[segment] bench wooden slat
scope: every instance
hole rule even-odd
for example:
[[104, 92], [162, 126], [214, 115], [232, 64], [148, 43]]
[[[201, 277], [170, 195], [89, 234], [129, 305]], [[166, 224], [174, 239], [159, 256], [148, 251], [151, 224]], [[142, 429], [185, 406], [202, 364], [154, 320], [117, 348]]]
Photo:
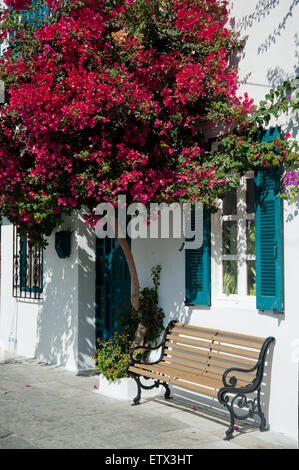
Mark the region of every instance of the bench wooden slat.
[[207, 339], [209, 343], [212, 341], [215, 335], [214, 333], [208, 334], [205, 332], [199, 332], [195, 331], [193, 332], [184, 328], [174, 327], [171, 331], [171, 336], [176, 333], [178, 334], [182, 334], [188, 336], [198, 337], [202, 339]]
[[200, 355], [202, 360], [210, 361], [210, 358], [222, 359], [228, 361], [229, 363], [233, 363], [233, 366], [229, 365], [229, 367], [235, 366], [235, 364], [243, 366], [248, 366], [249, 369], [254, 366], [256, 362], [253, 358], [242, 358], [238, 356], [232, 356], [219, 352], [203, 350], [201, 354], [201, 350], [181, 345], [174, 343], [166, 342], [165, 345], [166, 346], [165, 353], [170, 354], [173, 352], [182, 351], [190, 353], [189, 357], [194, 358]]
[[[186, 345], [197, 346], [197, 348], [192, 348], [195, 354], [202, 354], [209, 355], [209, 351], [211, 350], [211, 343], [207, 341], [193, 340], [189, 339], [189, 338], [184, 341], [184, 338], [182, 338], [172, 335], [167, 335], [166, 340], [166, 344], [170, 344], [169, 345], [174, 348], [181, 345]], [[177, 341], [175, 342], [169, 342], [171, 341]], [[188, 350], [191, 349], [191, 348], [188, 348]]]
[[186, 328], [176, 328], [176, 327], [172, 329], [172, 333], [176, 333], [181, 334], [188, 336], [196, 337], [206, 339], [223, 343], [232, 344], [238, 346], [260, 350], [261, 344], [260, 342], [250, 341], [246, 339], [240, 339], [230, 338], [217, 333], [210, 335], [196, 331], [187, 330]]
[[186, 324], [184, 323], [176, 322], [175, 327], [182, 327], [187, 329], [187, 330], [191, 329], [205, 332], [211, 334], [220, 333], [218, 334], [224, 335], [228, 335], [232, 337], [241, 338], [241, 339], [246, 338], [257, 342], [264, 343], [265, 339], [265, 338], [253, 336], [251, 335], [244, 335], [239, 333], [229, 332], [221, 330], [218, 330], [210, 328], [205, 328], [203, 327]]
[[[237, 367], [239, 366], [232, 362], [214, 360], [210, 358], [204, 358], [190, 357], [190, 355], [178, 352], [174, 352], [172, 355], [169, 350], [168, 354], [164, 354], [163, 359], [164, 361], [168, 361], [172, 362], [177, 361], [183, 361], [182, 363], [189, 364], [187, 363], [194, 364], [198, 364], [203, 367], [208, 367], [212, 370], [214, 369], [210, 366], [216, 366], [220, 370], [224, 370], [228, 369], [232, 367]], [[256, 372], [248, 372], [245, 374], [254, 376]]]
[[135, 368], [136, 367], [142, 370], [145, 376], [148, 370], [154, 372], [160, 373], [168, 377], [178, 378], [192, 382], [197, 384], [210, 386], [216, 389], [219, 389], [221, 385], [221, 380], [218, 378], [213, 378], [203, 371], [190, 371], [190, 369], [182, 368], [178, 366], [173, 366], [169, 364], [163, 363], [159, 363], [161, 364], [147, 366], [146, 364], [135, 364]]
[[245, 357], [249, 357], [257, 360], [259, 356], [259, 352], [251, 351], [244, 349], [234, 348], [220, 344], [211, 343], [182, 337], [171, 334], [167, 335], [167, 340], [176, 341], [176, 343], [191, 345], [213, 350], [228, 352], [234, 355], [239, 355]]
[[[177, 357], [207, 365], [212, 365], [222, 367], [228, 369], [231, 367], [239, 367], [244, 368], [245, 364], [249, 369], [254, 363], [247, 361], [241, 362], [239, 358], [238, 358], [232, 360], [232, 356], [227, 356], [226, 354], [212, 353], [211, 355], [202, 357], [198, 355], [190, 354], [183, 352], [178, 351], [175, 349], [171, 349], [165, 348], [164, 353], [164, 358], [168, 357], [170, 360]], [[249, 372], [250, 374], [254, 374], [254, 372]], [[217, 357], [216, 361], [213, 357]]]
[[183, 367], [183, 368], [178, 365], [174, 365], [164, 362], [155, 365], [149, 366], [142, 364], [135, 365], [135, 366], [145, 370], [151, 370], [154, 372], [160, 372], [169, 376], [177, 378], [177, 374], [176, 376], [175, 373], [180, 374], [180, 377], [195, 383], [203, 384], [207, 383], [211, 383], [216, 389], [220, 382], [218, 377], [215, 378], [208, 376], [204, 369], [200, 370], [199, 369], [195, 370], [190, 370], [190, 368]]
[[[201, 371], [205, 371], [203, 373], [207, 374], [211, 374], [212, 377], [222, 381], [223, 374], [226, 369], [227, 368], [222, 368], [222, 369], [211, 366], [207, 364], [204, 369], [198, 369], [195, 365], [195, 367], [191, 365], [188, 363], [188, 365], [182, 361], [178, 359], [177, 359], [168, 364], [173, 364], [175, 367], [177, 363], [179, 366], [189, 370], [195, 373], [196, 373], [197, 370]], [[251, 380], [245, 380], [246, 383], [251, 382], [252, 380], [255, 376], [255, 374], [244, 374], [236, 372], [232, 374], [241, 380], [242, 380], [247, 378]]]
[[[200, 370], [178, 365], [166, 363], [165, 362], [154, 365], [136, 364], [136, 367], [143, 369], [143, 371], [149, 370], [155, 372], [159, 372], [168, 376], [175, 378], [180, 378], [192, 382], [213, 387], [217, 389], [223, 386], [222, 375], [214, 375], [206, 370]], [[252, 382], [249, 377], [244, 380], [244, 376], [238, 377], [239, 379], [238, 384], [242, 386], [247, 385]]]
[[[200, 393], [216, 398], [218, 394], [218, 391], [210, 388], [202, 387], [198, 385], [195, 384], [191, 384], [175, 378], [162, 376], [157, 373], [154, 373], [150, 371], [146, 371], [145, 377], [146, 376], [155, 379], [164, 381], [171, 384], [176, 385], [182, 388]], [[140, 374], [140, 368], [134, 367], [135, 366], [130, 366], [129, 370], [138, 374]]]
[[[202, 364], [202, 368], [200, 369], [198, 367], [196, 364], [192, 364], [183, 360], [175, 358], [169, 358], [168, 356], [164, 358], [165, 362], [169, 361], [170, 364], [179, 364], [186, 367], [190, 367], [195, 370], [204, 370], [206, 372], [213, 374], [222, 378], [223, 374], [229, 367], [222, 366], [220, 367], [214, 367], [208, 363], [204, 364]], [[234, 376], [238, 378], [243, 379], [247, 377], [252, 378], [256, 377], [254, 373], [246, 373], [246, 376], [240, 372], [234, 372]]]

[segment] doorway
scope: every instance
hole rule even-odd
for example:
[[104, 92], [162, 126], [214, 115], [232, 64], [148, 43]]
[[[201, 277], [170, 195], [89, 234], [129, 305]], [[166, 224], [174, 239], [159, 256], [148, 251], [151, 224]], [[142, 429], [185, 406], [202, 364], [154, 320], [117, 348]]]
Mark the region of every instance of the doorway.
[[111, 239], [109, 238], [101, 239], [97, 237], [96, 242], [96, 339], [100, 338], [105, 340], [113, 337], [115, 332], [119, 330], [117, 322], [118, 315], [126, 313], [131, 302], [131, 280], [127, 262], [122, 249], [117, 239]]

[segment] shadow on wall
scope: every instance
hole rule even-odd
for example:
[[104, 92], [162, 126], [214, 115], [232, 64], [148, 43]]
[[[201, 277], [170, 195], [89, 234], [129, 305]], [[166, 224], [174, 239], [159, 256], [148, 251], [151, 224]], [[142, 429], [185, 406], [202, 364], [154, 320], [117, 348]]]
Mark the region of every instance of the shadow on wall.
[[294, 61], [293, 72], [286, 72], [282, 67], [278, 66], [273, 67], [268, 69], [267, 77], [272, 88], [279, 86], [283, 82], [287, 80], [293, 79], [299, 75], [299, 34], [295, 32], [293, 41], [294, 47]]
[[289, 223], [293, 221], [299, 214], [299, 200], [297, 200], [293, 203], [288, 202], [287, 209], [287, 215], [285, 219], [286, 223]]
[[[245, 15], [238, 20], [231, 18], [230, 25], [240, 37], [249, 32], [248, 30], [258, 24], [263, 22], [270, 15], [273, 25], [269, 34], [257, 47], [256, 54], [261, 55], [271, 51], [278, 41], [284, 39], [284, 33], [288, 33], [288, 41], [291, 33], [287, 29], [289, 20], [299, 16], [298, 8], [299, 0], [284, 2], [277, 0], [260, 0], [256, 5], [252, 13]], [[268, 83], [262, 84], [248, 82], [253, 72], [248, 73], [244, 76], [238, 79], [238, 83], [269, 88], [275, 88], [287, 80], [293, 79], [299, 75], [299, 33], [295, 32], [293, 41], [288, 45], [285, 40], [283, 46], [286, 46], [283, 50], [284, 57], [289, 56], [288, 64], [293, 65], [293, 72], [289, 67], [286, 71], [281, 65], [281, 58], [278, 53], [276, 64], [269, 68], [266, 74]], [[287, 128], [284, 119], [281, 124], [285, 132], [291, 133], [293, 138], [297, 137], [299, 133], [299, 125], [298, 114], [294, 110], [288, 117]], [[246, 47], [237, 54], [233, 61], [234, 65], [238, 65], [241, 60], [245, 58], [246, 54]], [[233, 2], [231, 6], [233, 12]], [[279, 122], [283, 117], [279, 118]]]
[[[293, 79], [299, 76], [299, 35], [297, 32], [294, 36], [295, 53], [293, 71], [292, 73], [285, 71], [282, 67], [278, 66], [273, 67], [269, 68], [267, 74], [267, 78], [272, 88], [275, 88], [280, 85], [285, 81]], [[287, 126], [284, 130], [292, 134], [292, 138], [296, 138], [299, 134], [299, 125], [298, 112], [294, 111], [289, 114], [288, 119]]]
[[68, 261], [59, 259], [54, 248], [54, 236], [49, 237], [49, 245], [46, 249], [44, 265], [44, 301], [39, 309], [37, 323], [37, 342], [35, 356], [40, 360], [52, 364], [66, 366], [72, 359], [72, 364], [70, 368], [75, 369], [76, 359], [76, 346], [77, 298], [76, 279], [77, 267], [75, 258]]
[[282, 34], [286, 29], [287, 24], [288, 20], [294, 16], [294, 10], [297, 5], [298, 5], [299, 1], [299, 0], [293, 0], [293, 1], [288, 10], [281, 19], [277, 25], [264, 41], [258, 48], [257, 53], [260, 54], [267, 52], [270, 47], [275, 44]]
[[[298, 10], [295, 8], [298, 7], [299, 0], [293, 0], [287, 9], [284, 10], [280, 19], [275, 10], [278, 6], [282, 6], [281, 0], [260, 0], [251, 14], [245, 15], [237, 21], [234, 17], [230, 19], [230, 25], [240, 37], [249, 32], [246, 30], [252, 28], [255, 24], [263, 22], [267, 16], [272, 15], [274, 23], [274, 27], [266, 39], [258, 46], [257, 51], [258, 55], [268, 52], [270, 48], [276, 44], [278, 40], [282, 38], [283, 32], [287, 30], [287, 26], [288, 20], [298, 15]], [[279, 66], [274, 67], [269, 69], [267, 75], [270, 87], [275, 88], [286, 80], [296, 77], [299, 73], [298, 56], [299, 56], [298, 47], [298, 33], [295, 33], [293, 43], [295, 47], [294, 68], [294, 73], [287, 72]], [[245, 58], [246, 50], [244, 49], [234, 58], [233, 65], [237, 66], [241, 59]], [[249, 73], [238, 82], [246, 85], [252, 72]], [[253, 85], [267, 87], [269, 84], [255, 84]], [[293, 127], [298, 123], [298, 119], [292, 123]], [[288, 55], [288, 49], [284, 52]], [[232, 2], [231, 8], [235, 7]]]
[[78, 370], [82, 370], [94, 368], [94, 361], [91, 357], [96, 348], [95, 333], [96, 295], [96, 236], [93, 229], [85, 226], [82, 215], [79, 216], [78, 245], [78, 350], [77, 364]]
[[[238, 20], [233, 17], [230, 18], [230, 27], [236, 32], [240, 39], [245, 35], [248, 34], [248, 29], [252, 28], [255, 24], [264, 22], [265, 18], [271, 14], [272, 14], [276, 7], [280, 5], [280, 0], [260, 0], [256, 5], [252, 13], [245, 15]], [[265, 49], [267, 43], [267, 48], [276, 41], [275, 36], [276, 28], [274, 32], [269, 35], [269, 37], [263, 44], [258, 47], [258, 54]], [[292, 11], [298, 0], [294, 0], [292, 5], [286, 17], [287, 18], [292, 15]], [[237, 62], [244, 57], [245, 53], [246, 52], [242, 51]], [[285, 18], [279, 25], [278, 29], [283, 28], [282, 23], [285, 24], [286, 20]], [[230, 11], [232, 12], [234, 8], [234, 3], [232, 2], [230, 6]], [[269, 43], [270, 39], [269, 38], [272, 38], [272, 42]]]
[[[278, 0], [260, 0], [256, 5], [252, 13], [243, 16], [237, 22], [233, 17], [230, 21], [230, 26], [234, 28], [237, 31], [242, 31], [242, 33], [246, 34], [247, 30], [251, 28], [258, 23], [263, 23], [267, 16], [275, 14], [275, 9], [285, 3]], [[288, 20], [294, 16], [295, 7], [299, 4], [299, 0], [293, 0], [289, 6], [287, 11], [284, 10], [282, 17], [278, 21], [278, 25], [276, 19], [276, 26], [268, 36], [259, 46], [257, 51], [258, 55], [267, 52], [270, 47], [275, 44], [278, 39], [286, 28]], [[232, 2], [231, 8], [235, 7]]]
[[[260, 0], [256, 5], [252, 13], [248, 15], [243, 16], [236, 24], [234, 24], [237, 29], [242, 29], [244, 32], [247, 29], [252, 27], [255, 23], [259, 23], [264, 21], [267, 16], [280, 4], [280, 0]], [[233, 3], [232, 6], [233, 8]]]
[[92, 358], [95, 348], [95, 234], [93, 230], [85, 226], [82, 214], [74, 213], [73, 217], [66, 220], [65, 225], [73, 227], [72, 242], [72, 249], [70, 258], [60, 259], [55, 251], [55, 233], [49, 237], [49, 244], [46, 249], [44, 259], [44, 284], [43, 301], [39, 308], [37, 324], [37, 342], [35, 356], [40, 360], [48, 363], [60, 365], [69, 369], [76, 371], [93, 368], [94, 362]]

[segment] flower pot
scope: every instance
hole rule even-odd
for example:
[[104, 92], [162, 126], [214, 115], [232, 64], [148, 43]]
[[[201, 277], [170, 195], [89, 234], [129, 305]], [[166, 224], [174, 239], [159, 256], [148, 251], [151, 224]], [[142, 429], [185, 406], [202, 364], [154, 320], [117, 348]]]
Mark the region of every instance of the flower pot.
[[[105, 396], [119, 400], [126, 401], [131, 401], [136, 397], [137, 393], [137, 385], [134, 379], [130, 378], [124, 378], [118, 379], [114, 381], [108, 380], [101, 374], [99, 377], [99, 388], [95, 392]], [[164, 387], [161, 387], [150, 390], [142, 390], [142, 398], [147, 398], [152, 397], [159, 394], [164, 391]], [[150, 381], [147, 385], [151, 385], [153, 381]]]

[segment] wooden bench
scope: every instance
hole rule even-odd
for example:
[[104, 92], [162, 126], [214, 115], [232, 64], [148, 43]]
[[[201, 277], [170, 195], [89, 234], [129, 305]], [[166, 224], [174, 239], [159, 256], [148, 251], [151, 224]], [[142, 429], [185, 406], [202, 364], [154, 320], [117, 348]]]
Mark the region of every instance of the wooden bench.
[[[168, 383], [213, 398], [218, 398], [219, 402], [227, 408], [230, 414], [230, 425], [226, 432], [225, 440], [231, 439], [233, 435], [235, 419], [243, 420], [254, 415], [260, 415], [260, 431], [268, 429], [265, 417], [261, 408], [261, 388], [264, 372], [265, 361], [268, 348], [275, 338], [269, 336], [267, 339], [189, 325], [171, 321], [166, 328], [161, 342], [156, 348], [137, 346], [131, 350], [131, 361], [127, 367], [128, 375], [136, 381], [138, 392], [133, 401], [134, 405], [140, 404], [141, 388], [149, 390], [162, 385], [166, 388], [165, 399], [170, 398], [170, 390]], [[159, 358], [153, 362], [145, 363], [142, 358], [141, 350], [156, 351], [162, 348]], [[154, 385], [146, 385], [141, 382], [141, 377], [154, 380]], [[253, 392], [258, 392], [254, 398], [249, 399], [246, 395]], [[236, 407], [245, 410], [245, 413], [237, 414]]]

